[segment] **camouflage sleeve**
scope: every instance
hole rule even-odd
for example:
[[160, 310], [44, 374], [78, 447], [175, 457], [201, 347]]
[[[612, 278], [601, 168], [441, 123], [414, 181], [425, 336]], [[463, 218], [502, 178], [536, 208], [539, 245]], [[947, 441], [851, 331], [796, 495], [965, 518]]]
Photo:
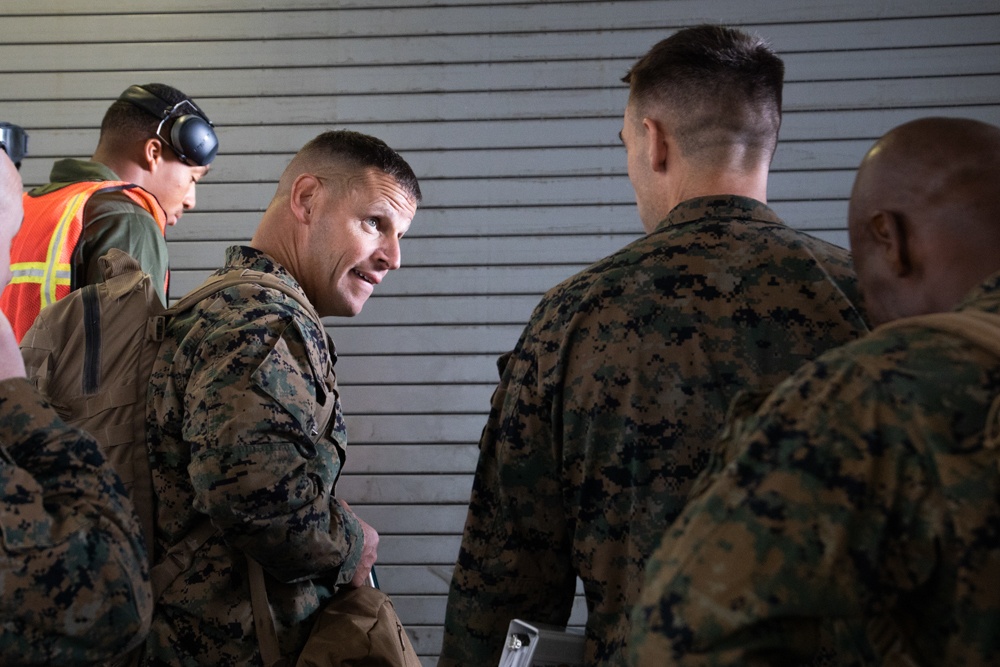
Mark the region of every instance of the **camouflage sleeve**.
[[136, 646], [147, 633], [153, 609], [148, 570], [138, 523], [119, 480], [89, 436], [66, 425], [24, 379], [11, 379], [0, 382], [0, 490], [3, 494], [0, 523], [3, 540], [0, 556], [0, 661], [4, 664], [33, 665], [83, 665], [109, 659]]
[[287, 582], [322, 576], [337, 576], [339, 582], [349, 581], [361, 558], [364, 535], [356, 516], [344, 509], [333, 495], [341, 464], [335, 440], [347, 441], [338, 403], [330, 434], [315, 447], [310, 434], [319, 381], [311, 369], [300, 326], [276, 306], [269, 312], [257, 312], [255, 317], [218, 326], [200, 342], [197, 351], [182, 350], [175, 356], [193, 364], [180, 374], [189, 374], [184, 412], [183, 439], [190, 447], [192, 458], [189, 469], [197, 510], [209, 515], [233, 547], [244, 551], [277, 578]]
[[705, 491], [687, 506], [647, 565], [645, 588], [632, 614], [631, 655], [636, 665], [786, 665], [825, 652], [875, 659], [858, 622], [865, 605], [875, 600], [887, 606], [898, 592], [878, 578], [886, 558], [906, 565], [896, 570], [900, 587], [925, 580], [934, 566], [933, 543], [941, 531], [934, 514], [922, 505], [931, 491], [926, 462], [901, 443], [908, 442], [906, 391], [900, 397], [874, 379], [893, 365], [888, 355], [866, 369], [843, 359], [841, 349], [805, 366], [775, 390], [745, 428], [739, 454]]
[[564, 626], [571, 612], [576, 580], [570, 560], [570, 541], [561, 493], [561, 477], [553, 442], [551, 422], [552, 407], [541, 386], [530, 327], [503, 370], [501, 380], [492, 398], [490, 414], [480, 441], [480, 453], [461, 548], [449, 591], [443, 646], [439, 665], [490, 665], [498, 662], [510, 620], [515, 618]]

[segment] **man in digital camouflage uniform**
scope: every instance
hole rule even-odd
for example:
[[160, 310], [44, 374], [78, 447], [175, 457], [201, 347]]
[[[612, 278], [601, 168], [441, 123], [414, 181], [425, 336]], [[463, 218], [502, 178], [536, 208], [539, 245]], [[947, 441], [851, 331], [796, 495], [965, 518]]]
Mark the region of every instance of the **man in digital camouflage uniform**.
[[730, 402], [739, 391], [771, 387], [809, 358], [861, 335], [867, 328], [855, 304], [855, 280], [847, 251], [786, 227], [765, 204], [768, 170], [779, 130], [783, 64], [757, 37], [715, 25], [683, 29], [655, 46], [624, 77], [631, 89], [621, 132], [645, 236], [550, 290], [536, 309], [511, 356], [501, 358], [501, 376], [484, 433], [461, 550], [449, 594], [441, 665], [496, 665], [510, 618], [564, 625], [570, 614], [577, 577], [581, 578], [588, 609], [585, 656], [589, 665], [624, 664], [630, 609], [638, 595], [645, 562], [684, 505], [690, 485], [712, 456], [712, 444]]
[[[238, 667], [261, 664], [248, 587], [247, 558], [256, 560], [267, 574], [267, 590], [282, 654], [294, 657], [304, 643], [316, 611], [332, 594], [336, 585], [362, 585], [375, 560], [378, 534], [334, 496], [334, 485], [343, 464], [347, 442], [333, 367], [336, 353], [326, 334], [300, 302], [276, 289], [248, 283], [225, 289], [172, 320], [153, 372], [150, 391], [150, 443], [157, 508], [156, 558], [188, 537], [208, 517], [217, 530], [195, 553], [191, 565], [166, 589], [155, 611], [145, 664]], [[228, 249], [225, 268], [270, 273], [313, 305], [318, 316], [355, 316], [387, 272], [400, 266], [400, 239], [409, 226], [421, 196], [418, 183], [407, 163], [380, 140], [349, 131], [324, 132], [305, 146], [289, 164], [250, 244]], [[334, 418], [326, 431], [315, 415], [333, 402]]]
[[[0, 665], [87, 665], [116, 656], [139, 644], [148, 629], [153, 607], [147, 563], [138, 522], [118, 477], [99, 451], [97, 443], [85, 433], [67, 426], [27, 381], [20, 351], [7, 318], [0, 312], [0, 532]], [[0, 288], [10, 280], [9, 247], [22, 219], [21, 179], [6, 153], [0, 151]]]
[[[921, 325], [898, 323], [817, 358], [779, 386], [756, 413], [742, 422], [735, 458], [671, 528], [650, 563], [647, 585], [634, 616], [633, 656], [640, 665], [784, 665], [812, 654], [824, 625], [839, 625], [839, 634], [853, 638], [836, 658], [836, 664], [995, 666], [1000, 655], [1000, 438], [1000, 357], [961, 336]], [[849, 211], [850, 239], [865, 300], [874, 323], [945, 311], [1000, 313], [1000, 228], [995, 201], [1000, 185], [1000, 128], [971, 120], [932, 118], [910, 122], [888, 133], [868, 152], [857, 175]]]

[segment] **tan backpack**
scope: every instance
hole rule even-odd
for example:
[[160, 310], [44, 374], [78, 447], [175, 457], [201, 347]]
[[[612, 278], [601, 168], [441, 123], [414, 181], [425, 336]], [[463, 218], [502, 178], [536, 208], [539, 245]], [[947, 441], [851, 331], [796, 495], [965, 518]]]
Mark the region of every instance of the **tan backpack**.
[[20, 344], [28, 378], [66, 422], [93, 435], [125, 485], [141, 522], [148, 553], [153, 554], [154, 501], [146, 440], [147, 391], [152, 368], [170, 318], [192, 307], [205, 298], [232, 285], [252, 283], [279, 290], [295, 299], [322, 329], [322, 322], [306, 299], [273, 275], [251, 270], [236, 270], [212, 277], [167, 310], [162, 306], [148, 274], [144, 273], [136, 260], [117, 248], [98, 260], [106, 281], [83, 287], [42, 310]]
[[[368, 585], [357, 588], [340, 588], [318, 613], [306, 642], [293, 667], [421, 667], [421, 663], [395, 610], [391, 598], [378, 588], [373, 569]], [[262, 660], [265, 667], [291, 667], [292, 663], [280, 656], [273, 620], [267, 600], [263, 571], [259, 564], [248, 558], [253, 613]]]

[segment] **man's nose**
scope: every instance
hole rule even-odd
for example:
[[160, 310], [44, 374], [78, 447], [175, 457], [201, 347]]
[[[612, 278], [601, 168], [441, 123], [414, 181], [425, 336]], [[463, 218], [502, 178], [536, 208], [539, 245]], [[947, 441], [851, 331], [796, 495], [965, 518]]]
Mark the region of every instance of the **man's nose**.
[[401, 251], [399, 239], [394, 236], [386, 239], [386, 242], [382, 245], [381, 250], [382, 257], [380, 258], [386, 265], [389, 270], [393, 270], [398, 269], [401, 265]]

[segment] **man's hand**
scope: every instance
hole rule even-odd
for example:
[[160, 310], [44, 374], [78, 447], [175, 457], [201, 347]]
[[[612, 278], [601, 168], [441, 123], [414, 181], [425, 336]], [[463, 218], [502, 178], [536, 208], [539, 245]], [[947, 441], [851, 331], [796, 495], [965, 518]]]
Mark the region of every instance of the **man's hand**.
[[338, 498], [338, 502], [349, 512], [355, 515], [362, 528], [364, 544], [361, 559], [355, 571], [355, 573], [351, 581], [351, 585], [356, 588], [366, 584], [367, 579], [377, 559], [377, 549], [379, 538], [377, 531], [355, 514], [346, 501]]
[[11, 326], [6, 316], [0, 311], [0, 380], [16, 377], [25, 378], [26, 372], [20, 350]]

